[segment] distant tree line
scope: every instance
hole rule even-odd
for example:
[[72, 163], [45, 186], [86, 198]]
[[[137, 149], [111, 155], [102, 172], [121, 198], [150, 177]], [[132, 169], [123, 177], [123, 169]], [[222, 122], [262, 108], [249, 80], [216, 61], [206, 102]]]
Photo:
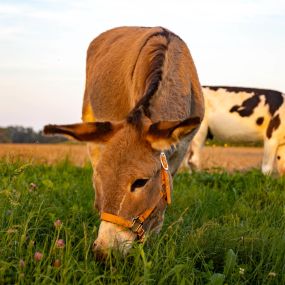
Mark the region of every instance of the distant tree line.
[[64, 137], [56, 136], [45, 136], [42, 131], [37, 132], [33, 130], [34, 129], [28, 127], [28, 128], [20, 126], [10, 126], [8, 127], [0, 127], [0, 143], [57, 143], [66, 141], [68, 140]]

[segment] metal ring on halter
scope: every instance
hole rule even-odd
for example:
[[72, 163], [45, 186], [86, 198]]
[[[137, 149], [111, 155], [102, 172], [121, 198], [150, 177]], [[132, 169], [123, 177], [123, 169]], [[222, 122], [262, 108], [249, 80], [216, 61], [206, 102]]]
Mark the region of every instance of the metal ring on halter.
[[168, 164], [166, 156], [164, 152], [161, 152], [160, 155], [160, 161], [163, 168], [163, 170], [164, 168], [167, 172], [169, 168], [168, 169]]

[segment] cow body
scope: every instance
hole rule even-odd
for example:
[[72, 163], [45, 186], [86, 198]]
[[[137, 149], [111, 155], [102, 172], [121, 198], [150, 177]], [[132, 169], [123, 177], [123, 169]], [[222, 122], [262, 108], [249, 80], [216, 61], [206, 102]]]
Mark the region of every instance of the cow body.
[[141, 226], [146, 230], [160, 231], [166, 205], [161, 197], [163, 192], [161, 179], [162, 165], [160, 160], [161, 152], [165, 150], [169, 163], [167, 183], [171, 185], [171, 178], [176, 172], [187, 150], [190, 141], [199, 126], [204, 113], [204, 104], [201, 88], [194, 64], [186, 44], [176, 35], [163, 28], [122, 27], [110, 30], [98, 36], [90, 45], [87, 53], [86, 82], [82, 115], [83, 123], [71, 125], [50, 125], [45, 128], [45, 133], [59, 133], [68, 135], [80, 140], [88, 142], [88, 148], [94, 172], [93, 181], [96, 194], [95, 206], [101, 214], [102, 221], [99, 228], [98, 237], [94, 244], [94, 250], [97, 255], [105, 255], [108, 248], [117, 248], [125, 252], [136, 237], [132, 228], [125, 226], [134, 221], [134, 217], [148, 216]]
[[198, 132], [193, 140], [189, 149], [188, 158], [190, 166], [194, 169], [200, 169], [200, 153], [209, 131], [216, 139], [226, 142], [251, 142], [264, 141], [264, 153], [262, 165], [262, 172], [268, 174], [272, 172], [274, 161], [277, 153], [277, 165], [278, 171], [282, 174], [285, 170], [284, 166], [285, 156], [285, 152], [283, 155], [283, 146], [285, 142], [285, 132], [284, 128], [285, 112], [284, 95], [280, 92], [273, 90], [236, 87], [214, 86], [204, 86], [203, 91], [205, 102], [205, 117]]

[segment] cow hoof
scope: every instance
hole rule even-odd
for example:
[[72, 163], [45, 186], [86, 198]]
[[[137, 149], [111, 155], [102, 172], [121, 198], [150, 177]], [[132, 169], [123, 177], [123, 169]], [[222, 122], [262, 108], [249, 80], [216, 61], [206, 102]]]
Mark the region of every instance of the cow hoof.
[[262, 173], [265, 175], [270, 175], [272, 172], [272, 168], [268, 166], [262, 166]]

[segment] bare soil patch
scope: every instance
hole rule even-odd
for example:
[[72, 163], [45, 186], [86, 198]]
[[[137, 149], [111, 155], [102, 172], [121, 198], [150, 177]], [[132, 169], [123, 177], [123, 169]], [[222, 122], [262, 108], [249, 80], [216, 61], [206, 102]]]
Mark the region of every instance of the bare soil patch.
[[[52, 164], [61, 161], [66, 158], [76, 165], [81, 166], [88, 162], [88, 157], [87, 150], [85, 145], [61, 144], [0, 144], [0, 158], [6, 157], [5, 158], [12, 161], [19, 159], [27, 162], [36, 163], [43, 163]], [[204, 169], [223, 168], [228, 171], [242, 171], [254, 168], [260, 168], [261, 166], [263, 148], [247, 147], [230, 147], [208, 146], [203, 148], [202, 153], [202, 168]]]

